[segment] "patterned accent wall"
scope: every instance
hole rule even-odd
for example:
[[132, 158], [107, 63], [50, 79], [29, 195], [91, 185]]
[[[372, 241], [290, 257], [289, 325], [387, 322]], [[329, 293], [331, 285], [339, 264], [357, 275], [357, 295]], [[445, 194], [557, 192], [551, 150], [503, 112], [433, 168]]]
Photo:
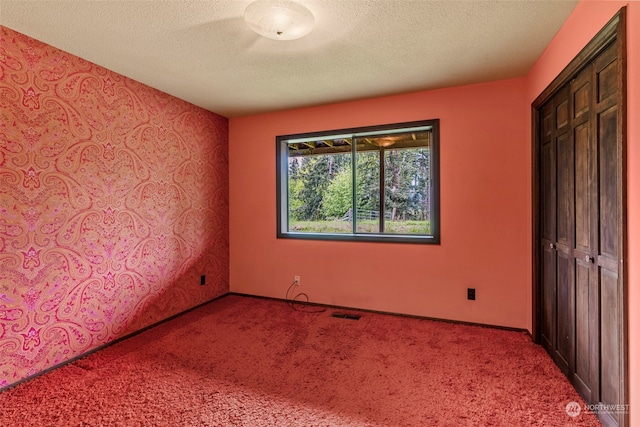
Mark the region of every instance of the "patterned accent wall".
[[[4, 387], [137, 330], [223, 294], [229, 291], [228, 204], [228, 120], [18, 33], [0, 25], [0, 387]], [[200, 275], [206, 275], [206, 285], [200, 286]]]

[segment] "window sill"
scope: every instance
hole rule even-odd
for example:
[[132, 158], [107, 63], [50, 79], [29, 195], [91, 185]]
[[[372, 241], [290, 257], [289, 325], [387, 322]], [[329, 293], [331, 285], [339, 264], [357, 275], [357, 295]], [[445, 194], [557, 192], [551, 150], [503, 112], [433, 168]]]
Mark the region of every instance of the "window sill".
[[328, 241], [371, 242], [396, 243], [425, 244], [429, 244], [440, 245], [440, 240], [437, 236], [417, 235], [381, 234], [355, 234], [323, 233], [285, 232], [287, 233], [277, 233], [277, 238]]

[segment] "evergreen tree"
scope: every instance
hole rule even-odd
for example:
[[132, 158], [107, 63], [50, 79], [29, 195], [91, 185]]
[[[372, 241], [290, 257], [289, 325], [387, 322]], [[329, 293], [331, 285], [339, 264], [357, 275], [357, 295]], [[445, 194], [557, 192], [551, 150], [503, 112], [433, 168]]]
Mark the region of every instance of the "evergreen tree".
[[350, 154], [336, 154], [312, 156], [303, 157], [297, 172], [297, 178], [303, 184], [295, 196], [302, 203], [295, 209], [295, 217], [300, 220], [311, 221], [327, 219], [322, 207], [324, 196], [328, 188], [334, 177], [340, 174], [341, 170], [350, 165]]
[[358, 186], [357, 191], [357, 204], [359, 210], [370, 210], [375, 211], [379, 210], [380, 202], [379, 161], [379, 151], [363, 151], [357, 153], [356, 168], [356, 178]]

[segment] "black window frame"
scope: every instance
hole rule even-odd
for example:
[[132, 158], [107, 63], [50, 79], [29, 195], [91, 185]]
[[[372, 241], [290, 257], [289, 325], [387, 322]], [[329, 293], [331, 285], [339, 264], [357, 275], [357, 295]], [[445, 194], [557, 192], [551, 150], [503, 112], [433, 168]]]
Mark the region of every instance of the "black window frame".
[[[425, 120], [390, 124], [294, 134], [276, 136], [276, 221], [277, 238], [317, 240], [403, 243], [440, 244], [440, 190], [439, 159], [440, 132], [439, 119]], [[289, 218], [288, 175], [289, 171], [287, 145], [289, 140], [329, 137], [334, 137], [340, 135], [355, 135], [374, 132], [381, 133], [423, 127], [431, 127], [432, 139], [430, 147], [430, 167], [432, 187], [431, 192], [431, 202], [430, 235], [411, 235], [375, 233], [324, 233], [289, 231]], [[352, 156], [357, 155], [354, 143], [352, 150]], [[352, 185], [356, 185], [355, 180]]]

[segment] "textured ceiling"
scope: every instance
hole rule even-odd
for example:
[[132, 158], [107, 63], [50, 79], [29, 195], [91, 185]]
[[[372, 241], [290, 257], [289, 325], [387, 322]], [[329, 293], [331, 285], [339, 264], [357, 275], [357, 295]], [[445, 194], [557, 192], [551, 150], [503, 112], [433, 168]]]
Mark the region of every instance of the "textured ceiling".
[[577, 4], [577, 0], [430, 1], [394, 0], [301, 0], [315, 15], [316, 27], [307, 37], [292, 41], [274, 41], [260, 37], [246, 26], [242, 15], [250, 0], [131, 0], [127, 1], [81, 0], [0, 0], [0, 24], [227, 117], [369, 97], [524, 76], [540, 55]]

